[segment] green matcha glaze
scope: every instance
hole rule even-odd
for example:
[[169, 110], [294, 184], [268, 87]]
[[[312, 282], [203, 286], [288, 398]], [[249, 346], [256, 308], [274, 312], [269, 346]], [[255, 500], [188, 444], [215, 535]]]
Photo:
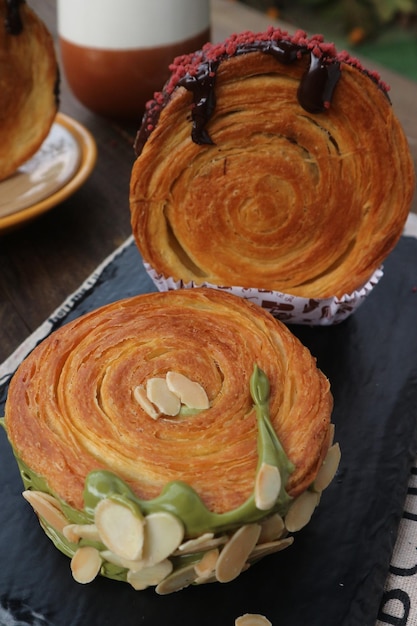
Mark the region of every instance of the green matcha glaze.
[[268, 379], [264, 372], [255, 365], [253, 374], [250, 381], [250, 389], [252, 398], [254, 401], [257, 415], [258, 435], [258, 471], [262, 463], [266, 463], [278, 467], [281, 477], [282, 482], [281, 491], [278, 500], [279, 510], [280, 514], [285, 513], [288, 509], [291, 499], [285, 490], [290, 474], [294, 471], [295, 467], [289, 460], [277, 436], [269, 418], [269, 403], [270, 387]]
[[[245, 524], [256, 522], [276, 512], [284, 517], [292, 500], [284, 488], [294, 467], [285, 454], [269, 418], [269, 381], [264, 372], [255, 365], [250, 384], [250, 390], [256, 412], [258, 435], [258, 471], [263, 463], [275, 466], [279, 469], [282, 483], [281, 489], [275, 505], [268, 511], [259, 510], [256, 506], [254, 492], [240, 507], [223, 513], [215, 513], [208, 510], [195, 490], [183, 481], [174, 481], [167, 484], [159, 496], [151, 500], [141, 500], [132, 491], [124, 481], [108, 470], [96, 470], [89, 473], [85, 481], [84, 492], [84, 511], [79, 511], [71, 507], [58, 497], [49, 487], [45, 479], [39, 476], [28, 467], [15, 454], [25, 489], [31, 489], [51, 494], [58, 500], [69, 523], [85, 524], [94, 522], [94, 512], [97, 505], [102, 499], [110, 498], [128, 507], [139, 517], [160, 511], [169, 512], [181, 520], [184, 525], [186, 537], [196, 537], [207, 532], [219, 533], [237, 528]], [[79, 544], [72, 544], [59, 532], [41, 519], [41, 524], [47, 534], [59, 550], [71, 558], [80, 545], [93, 545], [100, 551], [105, 549], [105, 545], [82, 539]], [[105, 561], [100, 572], [105, 576], [119, 580], [126, 580], [126, 570]], [[188, 560], [197, 561], [201, 558], [201, 554], [173, 560], [181, 561], [182, 565], [175, 563], [175, 569], [184, 565]], [[0, 419], [1, 424], [5, 427], [4, 419]]]

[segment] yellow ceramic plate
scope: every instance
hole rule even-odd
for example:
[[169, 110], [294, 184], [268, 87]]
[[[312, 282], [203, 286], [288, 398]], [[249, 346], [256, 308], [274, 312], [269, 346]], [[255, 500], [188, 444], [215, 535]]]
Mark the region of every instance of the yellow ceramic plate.
[[88, 130], [69, 116], [59, 112], [48, 136], [37, 153], [17, 170], [15, 174], [0, 183], [0, 232], [34, 218], [55, 206], [76, 191], [85, 181], [93, 170], [96, 161], [97, 151], [95, 140]]

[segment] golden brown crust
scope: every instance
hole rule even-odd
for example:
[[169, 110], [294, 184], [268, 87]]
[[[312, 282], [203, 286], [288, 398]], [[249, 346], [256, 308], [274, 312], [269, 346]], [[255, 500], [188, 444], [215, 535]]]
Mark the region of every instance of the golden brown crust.
[[282, 65], [266, 53], [256, 52], [230, 58], [220, 64], [215, 84], [216, 108], [206, 128], [215, 145], [198, 145], [192, 141], [190, 130], [191, 93], [182, 86], [176, 89], [133, 167], [131, 182], [132, 229], [142, 255], [159, 273], [179, 280], [271, 289], [306, 297], [341, 296], [363, 286], [397, 242], [407, 217], [414, 189], [414, 170], [406, 138], [383, 90], [361, 69], [342, 63], [341, 77], [335, 89], [330, 109], [322, 113], [308, 113], [297, 101], [297, 90], [308, 60]]
[[[259, 307], [245, 300], [219, 291], [203, 289], [148, 294], [110, 304], [66, 325], [46, 339], [23, 363], [11, 381], [5, 415], [9, 438], [18, 456], [33, 470], [46, 479], [50, 488], [68, 503], [80, 509], [83, 505], [82, 493], [86, 474], [93, 469], [106, 468], [125, 480], [140, 498], [157, 497], [168, 481], [180, 479], [193, 486], [210, 509], [220, 512], [235, 508], [252, 493], [257, 462], [257, 424], [248, 384], [255, 363], [267, 373], [271, 386], [270, 409], [272, 423], [290, 459], [297, 466], [288, 483], [289, 494], [296, 497], [312, 483], [329, 445], [332, 400], [328, 381], [320, 371], [310, 353], [283, 325]], [[192, 416], [151, 419], [135, 401], [133, 389], [152, 377], [165, 375], [168, 370], [174, 370], [201, 384], [209, 396], [210, 408]]]
[[9, 33], [5, 26], [7, 15], [6, 0], [0, 0], [0, 181], [12, 174], [37, 151], [48, 134], [57, 111], [57, 90], [58, 69], [52, 37], [39, 17], [24, 3], [18, 5], [23, 28], [19, 34]]

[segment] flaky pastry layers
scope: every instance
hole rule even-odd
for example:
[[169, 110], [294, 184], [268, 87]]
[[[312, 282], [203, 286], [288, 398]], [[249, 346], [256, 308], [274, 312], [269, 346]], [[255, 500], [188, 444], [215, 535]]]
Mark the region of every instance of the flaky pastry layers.
[[[26, 496], [40, 517], [43, 526], [59, 548], [71, 556], [76, 580], [87, 582], [77, 571], [86, 543], [103, 574], [116, 578], [122, 575], [137, 588], [144, 588], [141, 577], [158, 567], [159, 593], [170, 593], [173, 583], [166, 583], [166, 570], [183, 571], [175, 556], [161, 567], [161, 555], [151, 558], [145, 544], [146, 557], [119, 544], [132, 533], [122, 531], [116, 541], [107, 538], [130, 516], [133, 527], [146, 514], [144, 526], [151, 535], [175, 537], [173, 549], [184, 550], [180, 541], [191, 539], [198, 563], [206, 552], [219, 554], [219, 545], [228, 545], [231, 531], [257, 543], [264, 519], [280, 528], [274, 538], [285, 536], [267, 549], [274, 551], [292, 543], [285, 534], [306, 524], [304, 496], [310, 516], [329, 480], [320, 478], [329, 450], [339, 455], [332, 442], [332, 399], [328, 381], [309, 352], [289, 330], [260, 307], [238, 297], [212, 289], [195, 289], [146, 294], [109, 304], [63, 326], [47, 338], [22, 363], [10, 383], [5, 412], [5, 425], [25, 482]], [[168, 388], [182, 400], [173, 412], [161, 395], [160, 382], [174, 384]], [[161, 516], [177, 529], [161, 532], [148, 530]], [[217, 581], [234, 578], [246, 564], [224, 574], [221, 558]], [[112, 531], [101, 530], [101, 526], [121, 513], [123, 520], [112, 525]], [[291, 521], [291, 511], [301, 507], [302, 521]], [[100, 533], [91, 546], [87, 543], [98, 528]], [[199, 399], [190, 400], [189, 387]], [[196, 569], [187, 584], [197, 579]], [[78, 546], [77, 532], [85, 542]], [[286, 528], [281, 520], [289, 518]]]
[[0, 180], [4, 179], [12, 174], [37, 151], [48, 134], [56, 115], [58, 104], [58, 67], [52, 37], [39, 17], [22, 0], [0, 1]]
[[387, 88], [376, 75], [368, 72], [345, 53], [339, 54], [319, 36], [311, 39], [299, 31], [295, 36], [271, 28], [267, 33], [237, 35], [174, 62], [170, 81], [148, 106], [136, 143], [138, 157], [132, 170], [130, 199], [133, 232], [143, 259], [164, 276], [188, 282], [275, 290], [309, 298], [340, 297], [362, 287], [396, 244], [408, 214], [414, 188], [414, 172], [407, 141], [387, 95]]
[[[271, 421], [289, 458], [296, 466], [288, 485], [289, 494], [296, 497], [312, 482], [328, 446], [331, 403], [329, 384], [307, 349], [280, 324], [256, 306], [213, 289], [193, 292], [173, 292], [143, 295], [108, 305], [66, 325], [43, 342], [23, 363], [11, 382], [5, 412], [7, 431], [18, 456], [32, 469], [46, 479], [50, 488], [73, 507], [82, 509], [84, 482], [88, 472], [99, 467], [110, 469], [127, 482], [140, 498], [155, 498], [168, 481], [181, 479], [194, 486], [208, 507], [217, 512], [227, 511], [243, 503], [252, 490], [257, 461], [257, 430], [249, 384], [255, 363], [266, 373], [271, 385], [270, 405]], [[150, 419], [135, 399], [133, 390], [153, 377], [165, 376], [170, 369], [202, 384], [208, 396], [210, 408], [190, 417]]]

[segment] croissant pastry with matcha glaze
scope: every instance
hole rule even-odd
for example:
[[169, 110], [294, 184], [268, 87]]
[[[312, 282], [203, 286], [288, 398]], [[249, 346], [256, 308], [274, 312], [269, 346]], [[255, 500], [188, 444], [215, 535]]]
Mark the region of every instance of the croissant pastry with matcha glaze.
[[264, 33], [234, 35], [221, 44], [209, 44], [194, 54], [175, 59], [170, 80], [148, 105], [136, 142], [137, 158], [132, 171], [130, 199], [133, 234], [143, 258], [156, 272], [179, 281], [280, 291], [308, 298], [340, 297], [362, 287], [395, 245], [400, 236], [409, 211], [414, 187], [414, 171], [406, 137], [393, 111], [385, 85], [375, 73], [369, 72], [346, 53], [337, 53], [332, 44], [326, 44], [320, 35], [309, 39], [302, 31], [294, 35], [272, 28]]
[[58, 109], [58, 69], [53, 40], [44, 24], [33, 10], [23, 0], [0, 0], [0, 181], [12, 174], [39, 149], [50, 130]]
[[[322, 491], [334, 476], [340, 455], [338, 445], [332, 443], [332, 398], [328, 381], [309, 352], [288, 329], [261, 308], [241, 298], [212, 289], [195, 289], [147, 294], [109, 304], [61, 327], [46, 339], [21, 364], [10, 384], [5, 413], [5, 426], [25, 483], [25, 496], [39, 516], [40, 522], [59, 549], [70, 556], [75, 579], [84, 583], [99, 574], [128, 581], [137, 589], [156, 584], [158, 593], [168, 593], [187, 584], [215, 579], [224, 582], [235, 578], [248, 563], [291, 544], [293, 537], [287, 534], [307, 524]], [[227, 550], [241, 540], [244, 560], [230, 567]], [[133, 544], [126, 545], [125, 538], [134, 536]]]

